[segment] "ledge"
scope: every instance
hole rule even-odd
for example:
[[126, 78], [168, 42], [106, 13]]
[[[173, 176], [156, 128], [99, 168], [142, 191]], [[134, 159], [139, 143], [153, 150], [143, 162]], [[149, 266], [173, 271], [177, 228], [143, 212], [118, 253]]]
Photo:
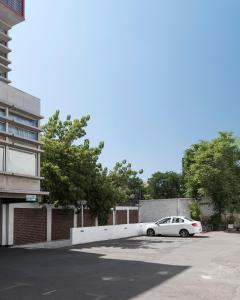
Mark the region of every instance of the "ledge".
[[15, 143], [16, 142], [11, 142], [3, 140], [0, 140], [0, 145], [14, 147], [18, 149], [24, 150], [36, 153], [43, 153], [44, 151], [38, 148], [34, 148], [19, 144]]
[[0, 175], [10, 176], [10, 177], [14, 176], [15, 177], [19, 177], [28, 179], [39, 180], [43, 180], [44, 178], [45, 177], [36, 176], [26, 175], [15, 173], [8, 172], [2, 171], [0, 171]]
[[45, 196], [49, 195], [49, 192], [38, 191], [20, 190], [12, 190], [0, 189], [0, 194], [9, 194], [18, 195], [16, 194], [23, 195], [33, 195], [42, 196], [47, 195]]
[[6, 137], [10, 137], [26, 142], [31, 143], [37, 145], [44, 145], [44, 143], [38, 140], [33, 140], [18, 136], [14, 134], [3, 131], [0, 130], [0, 134], [4, 135]]

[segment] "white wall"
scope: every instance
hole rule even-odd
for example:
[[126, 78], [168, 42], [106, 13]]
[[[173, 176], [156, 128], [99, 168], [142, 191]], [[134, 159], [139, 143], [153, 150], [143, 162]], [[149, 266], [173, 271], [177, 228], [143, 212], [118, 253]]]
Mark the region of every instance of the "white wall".
[[139, 212], [140, 222], [153, 222], [158, 220], [164, 217], [177, 215], [182, 216], [190, 217], [190, 213], [189, 204], [190, 199], [186, 198], [178, 198], [174, 199], [163, 199], [145, 200], [141, 200], [140, 203], [140, 210]]
[[106, 240], [124, 238], [135, 236], [139, 236], [143, 234], [144, 224], [127, 224], [125, 225], [106, 226], [92, 227], [72, 228], [71, 231], [71, 241], [72, 245], [82, 244], [87, 243], [98, 241], [102, 241]]

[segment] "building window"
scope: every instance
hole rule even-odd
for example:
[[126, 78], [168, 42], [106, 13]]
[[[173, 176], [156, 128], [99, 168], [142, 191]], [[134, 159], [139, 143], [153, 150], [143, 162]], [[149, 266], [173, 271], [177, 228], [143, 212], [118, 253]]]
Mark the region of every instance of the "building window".
[[1, 56], [7, 59], [7, 54], [5, 53], [0, 52], [0, 56]]
[[2, 147], [0, 147], [0, 171], [4, 171], [4, 148]]
[[9, 125], [9, 132], [14, 134], [14, 135], [28, 139], [34, 140], [38, 140], [38, 134], [35, 132], [29, 131], [15, 126]]
[[36, 176], [37, 172], [36, 173], [37, 167], [36, 169], [37, 163], [37, 155], [32, 153], [22, 151], [9, 148], [7, 155], [7, 171], [10, 172], [19, 174], [32, 176]]
[[36, 120], [34, 120], [27, 118], [21, 116], [10, 112], [9, 114], [9, 118], [13, 120], [14, 121], [25, 124], [26, 125], [37, 127], [38, 127], [38, 121]]
[[0, 108], [0, 116], [5, 116], [6, 114], [4, 109]]
[[0, 123], [0, 131], [6, 131], [6, 124], [1, 122]]
[[0, 76], [4, 78], [7, 78], [7, 73], [3, 72], [0, 71]]

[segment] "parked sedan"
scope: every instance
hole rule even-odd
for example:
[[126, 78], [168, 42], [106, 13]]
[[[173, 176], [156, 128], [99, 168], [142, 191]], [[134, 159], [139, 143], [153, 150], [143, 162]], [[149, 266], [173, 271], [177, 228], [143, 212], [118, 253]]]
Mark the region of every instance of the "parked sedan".
[[194, 236], [194, 234], [201, 233], [202, 231], [202, 227], [201, 222], [195, 221], [189, 218], [188, 218], [181, 216], [169, 216], [171, 217], [166, 217], [154, 223], [147, 224], [146, 229], [146, 233], [148, 236], [161, 235], [179, 236], [183, 237]]

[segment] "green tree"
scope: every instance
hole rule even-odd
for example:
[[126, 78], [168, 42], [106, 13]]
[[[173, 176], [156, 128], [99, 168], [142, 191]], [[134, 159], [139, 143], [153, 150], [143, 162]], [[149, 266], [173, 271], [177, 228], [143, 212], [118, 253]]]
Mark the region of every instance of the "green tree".
[[148, 179], [147, 194], [149, 195], [148, 198], [157, 199], [177, 198], [182, 196], [181, 187], [182, 189], [182, 177], [181, 175], [174, 172], [156, 172]]
[[191, 217], [194, 221], [195, 220], [201, 221], [201, 212], [199, 207], [197, 201], [193, 200], [189, 205], [189, 206], [191, 213]]
[[222, 214], [239, 210], [240, 202], [240, 151], [232, 134], [227, 132], [220, 132], [217, 138], [214, 139], [209, 142], [203, 141], [193, 145], [185, 151], [183, 162], [184, 183], [186, 195], [195, 199], [208, 198], [212, 200], [215, 212], [215, 218], [220, 222]]
[[120, 196], [119, 199], [120, 202], [136, 201], [143, 198], [144, 187], [143, 182], [139, 175], [143, 173], [143, 169], [138, 171], [132, 169], [132, 165], [125, 160], [121, 161], [123, 162], [117, 162], [114, 167], [113, 170], [110, 171], [108, 176], [110, 181], [113, 185], [118, 191]]
[[98, 217], [98, 221], [99, 225], [106, 225], [108, 221], [110, 210], [113, 207], [118, 203], [122, 202], [123, 198], [123, 194], [122, 191], [114, 186], [109, 177], [107, 168], [103, 169], [99, 168], [95, 176], [92, 177], [91, 188], [88, 192], [88, 200], [89, 198], [88, 204], [90, 212], [94, 217]]
[[118, 192], [107, 177], [107, 171], [102, 169], [102, 167], [98, 162], [99, 156], [104, 146], [102, 142], [96, 147], [91, 147], [89, 142], [86, 138], [81, 142], [86, 134], [85, 129], [89, 120], [89, 116], [84, 117], [72, 121], [69, 115], [63, 123], [60, 119], [58, 110], [43, 127], [42, 140], [44, 142], [41, 166], [41, 173], [44, 178], [42, 185], [43, 189], [50, 192], [49, 197], [44, 199], [44, 203], [50, 203], [59, 206], [67, 207], [71, 205], [77, 206], [79, 200], [86, 200], [91, 214], [94, 217], [100, 216], [100, 222], [106, 222], [110, 209], [114, 205], [114, 201], [118, 201]]

